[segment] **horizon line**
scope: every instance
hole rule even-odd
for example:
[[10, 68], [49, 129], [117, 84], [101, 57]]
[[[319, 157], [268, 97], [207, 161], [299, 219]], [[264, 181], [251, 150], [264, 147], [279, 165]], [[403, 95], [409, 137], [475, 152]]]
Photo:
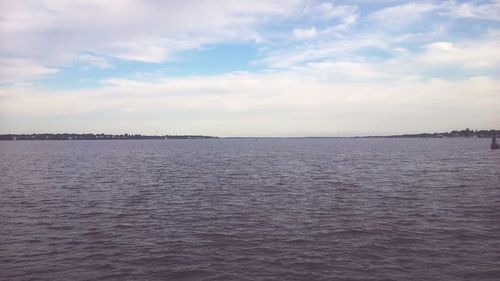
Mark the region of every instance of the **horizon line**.
[[42, 133], [0, 133], [0, 136], [29, 135], [92, 135], [96, 136], [100, 135], [111, 136], [136, 136], [160, 138], [161, 137], [198, 137], [217, 138], [232, 139], [255, 138], [370, 138], [404, 136], [430, 135], [449, 134], [453, 132], [460, 132], [464, 131], [477, 132], [483, 132], [500, 131], [500, 129], [473, 129], [465, 128], [467, 129], [455, 130], [457, 129], [445, 132], [430, 132], [408, 133], [386, 134], [369, 134], [343, 135], [344, 136], [338, 135], [335, 136], [329, 135], [324, 136], [316, 135], [288, 136], [279, 135], [275, 136], [224, 136], [201, 134], [152, 134], [130, 133], [121, 133], [119, 134], [111, 133], [50, 133], [46, 132]]

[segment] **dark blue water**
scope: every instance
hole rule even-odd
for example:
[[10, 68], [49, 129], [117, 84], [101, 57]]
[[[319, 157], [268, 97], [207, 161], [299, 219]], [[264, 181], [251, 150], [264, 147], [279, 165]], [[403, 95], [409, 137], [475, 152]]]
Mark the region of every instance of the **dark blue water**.
[[221, 139], [217, 140], [119, 141], [34, 141], [0, 142], [0, 280], [500, 280], [500, 152], [489, 150], [489, 140], [475, 139]]

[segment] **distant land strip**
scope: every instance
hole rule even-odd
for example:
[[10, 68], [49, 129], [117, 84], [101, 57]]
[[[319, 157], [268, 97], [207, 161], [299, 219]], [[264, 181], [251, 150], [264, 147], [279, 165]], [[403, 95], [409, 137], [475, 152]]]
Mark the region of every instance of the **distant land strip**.
[[485, 138], [500, 137], [500, 130], [493, 130], [495, 129], [487, 130], [472, 130], [468, 129], [457, 131], [459, 130], [454, 130], [449, 132], [439, 133], [430, 133], [408, 134], [397, 135], [379, 136], [366, 136], [363, 138]]
[[[84, 134], [70, 133], [60, 133], [56, 134], [50, 133], [43, 133], [39, 134], [0, 134], [0, 141], [25, 140], [138, 140], [173, 139], [219, 139], [220, 137], [215, 136], [193, 135], [152, 135], [130, 134], [122, 134], [118, 135], [114, 134], [96, 134], [88, 133]], [[377, 136], [362, 136], [346, 137], [349, 138], [485, 138], [500, 137], [500, 130], [474, 130], [467, 129], [459, 131], [457, 130], [441, 133], [430, 133], [408, 134], [395, 135]], [[256, 138], [254, 137], [227, 137], [228, 139], [251, 138]], [[293, 138], [329, 138], [327, 137], [290, 137]]]
[[144, 140], [153, 139], [213, 139], [218, 137], [214, 136], [192, 135], [160, 135], [162, 136], [154, 135], [128, 134], [122, 134], [118, 135], [112, 134], [93, 134], [89, 133], [87, 134], [65, 133], [57, 134], [45, 133], [40, 134], [4, 134], [0, 135], [0, 140], [68, 140], [135, 140], [140, 139]]

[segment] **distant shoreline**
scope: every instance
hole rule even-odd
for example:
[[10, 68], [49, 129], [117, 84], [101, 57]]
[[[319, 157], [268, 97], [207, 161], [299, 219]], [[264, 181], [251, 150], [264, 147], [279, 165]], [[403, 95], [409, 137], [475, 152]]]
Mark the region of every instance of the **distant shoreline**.
[[148, 140], [183, 139], [240, 139], [263, 138], [287, 138], [291, 139], [312, 138], [485, 138], [500, 137], [500, 130], [474, 130], [466, 129], [459, 131], [454, 131], [442, 133], [429, 133], [409, 134], [378, 136], [362, 136], [340, 137], [317, 137], [313, 136], [297, 137], [223, 137], [199, 135], [152, 135], [130, 134], [96, 134], [88, 133], [84, 134], [70, 133], [66, 133], [54, 134], [50, 133], [34, 134], [0, 134], [0, 141], [28, 140]]
[[441, 133], [430, 133], [408, 134], [395, 135], [381, 136], [367, 136], [364, 138], [490, 138], [498, 136], [500, 137], [500, 130], [496, 130], [492, 129], [488, 130], [474, 130], [467, 129], [459, 131], [457, 130]]
[[25, 141], [34, 140], [153, 140], [176, 139], [214, 139], [219, 138], [215, 136], [193, 135], [159, 135], [161, 136], [153, 135], [127, 134], [113, 135], [115, 134], [84, 134], [64, 133], [61, 134], [4, 134], [0, 135], [0, 141], [10, 141], [17, 140], [15, 141], [27, 140]]

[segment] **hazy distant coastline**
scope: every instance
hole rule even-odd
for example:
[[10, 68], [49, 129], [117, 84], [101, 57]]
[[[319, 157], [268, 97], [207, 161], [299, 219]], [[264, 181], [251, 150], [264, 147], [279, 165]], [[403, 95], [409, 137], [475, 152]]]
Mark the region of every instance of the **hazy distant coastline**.
[[144, 139], [142, 140], [151, 139], [208, 139], [219, 138], [215, 136], [191, 135], [152, 135], [130, 134], [122, 134], [118, 135], [112, 134], [95, 134], [89, 133], [85, 134], [67, 133], [56, 134], [46, 133], [41, 134], [4, 134], [0, 135], [0, 140], [68, 140], [125, 140]]
[[368, 138], [489, 138], [493, 137], [498, 136], [500, 137], [500, 130], [474, 130], [467, 129], [463, 130], [454, 130], [449, 132], [439, 133], [430, 133], [408, 134], [395, 135], [381, 136], [365, 136]]
[[[192, 135], [152, 135], [130, 134], [122, 134], [118, 135], [114, 134], [96, 134], [88, 133], [84, 134], [70, 133], [62, 133], [58, 134], [46, 133], [40, 134], [0, 134], [0, 141], [25, 140], [135, 140], [140, 139], [144, 140], [151, 139], [151, 140], [158, 139], [216, 139], [221, 138], [216, 136]], [[489, 138], [497, 136], [500, 137], [500, 130], [474, 130], [466, 129], [461, 131], [456, 130], [448, 132], [438, 133], [429, 133], [407, 134], [380, 136], [355, 136], [351, 138]], [[294, 137], [297, 138], [328, 138], [326, 137]], [[250, 137], [227, 137], [230, 138], [252, 138]]]

